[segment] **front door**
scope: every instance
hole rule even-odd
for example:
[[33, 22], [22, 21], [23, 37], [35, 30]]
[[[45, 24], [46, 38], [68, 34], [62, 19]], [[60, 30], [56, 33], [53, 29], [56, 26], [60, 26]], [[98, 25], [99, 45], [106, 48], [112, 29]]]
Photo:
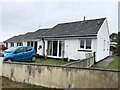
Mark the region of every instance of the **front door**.
[[57, 51], [58, 41], [53, 41], [53, 56], [57, 56]]

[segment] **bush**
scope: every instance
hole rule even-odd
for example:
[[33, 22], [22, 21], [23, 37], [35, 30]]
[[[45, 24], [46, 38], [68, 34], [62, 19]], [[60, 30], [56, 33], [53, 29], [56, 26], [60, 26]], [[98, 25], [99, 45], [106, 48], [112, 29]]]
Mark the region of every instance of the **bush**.
[[117, 44], [118, 42], [117, 47], [117, 55], [120, 56], [120, 32], [118, 32], [118, 37]]

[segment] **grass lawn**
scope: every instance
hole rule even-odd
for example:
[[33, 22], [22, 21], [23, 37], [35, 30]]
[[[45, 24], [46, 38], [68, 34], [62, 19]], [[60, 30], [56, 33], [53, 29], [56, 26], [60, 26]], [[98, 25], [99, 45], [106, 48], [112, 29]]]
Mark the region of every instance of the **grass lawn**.
[[1, 90], [4, 90], [4, 88], [45, 88], [43, 87], [37, 86], [29, 84], [25, 84], [17, 82], [15, 82], [11, 80], [6, 77], [2, 77], [2, 87], [3, 89]]
[[63, 65], [69, 63], [70, 63], [70, 62], [62, 60], [52, 59], [48, 59], [38, 62], [36, 62], [36, 64], [49, 65]]
[[120, 57], [116, 57], [107, 67], [109, 69], [115, 69], [120, 70], [120, 65], [119, 67], [120, 63]]
[[0, 78], [2, 78], [2, 90], [65, 90], [63, 89], [49, 88], [38, 86], [29, 84], [21, 83], [13, 81], [6, 77], [3, 76], [1, 77]]
[[120, 70], [120, 57], [115, 57], [113, 61], [109, 63], [110, 64], [106, 67], [103, 67], [94, 65], [90, 68], [100, 68], [107, 69]]

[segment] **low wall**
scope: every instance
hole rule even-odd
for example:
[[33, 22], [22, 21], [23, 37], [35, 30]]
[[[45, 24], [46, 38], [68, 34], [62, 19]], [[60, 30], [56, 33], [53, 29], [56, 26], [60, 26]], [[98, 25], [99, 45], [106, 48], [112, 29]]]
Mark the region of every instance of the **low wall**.
[[87, 68], [80, 68], [60, 66], [41, 65], [30, 64], [18, 63], [16, 63], [4, 62], [3, 65], [3, 76], [4, 76], [8, 77], [14, 81], [16, 81], [24, 83], [28, 83], [42, 86], [52, 88], [118, 88], [118, 71], [106, 70], [89, 69]]
[[88, 68], [92, 66], [93, 64], [94, 66], [94, 63], [95, 59], [94, 61], [95, 57], [91, 57], [86, 59], [80, 60], [66, 64], [65, 66], [74, 67], [83, 67]]

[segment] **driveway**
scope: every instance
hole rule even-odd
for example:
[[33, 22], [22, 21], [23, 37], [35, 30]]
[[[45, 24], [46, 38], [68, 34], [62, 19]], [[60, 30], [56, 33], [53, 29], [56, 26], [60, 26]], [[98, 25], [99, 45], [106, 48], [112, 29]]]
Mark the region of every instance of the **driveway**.
[[105, 60], [100, 61], [94, 65], [97, 65], [95, 66], [107, 67], [108, 66], [110, 62], [114, 60], [115, 56], [110, 56], [104, 59]]

